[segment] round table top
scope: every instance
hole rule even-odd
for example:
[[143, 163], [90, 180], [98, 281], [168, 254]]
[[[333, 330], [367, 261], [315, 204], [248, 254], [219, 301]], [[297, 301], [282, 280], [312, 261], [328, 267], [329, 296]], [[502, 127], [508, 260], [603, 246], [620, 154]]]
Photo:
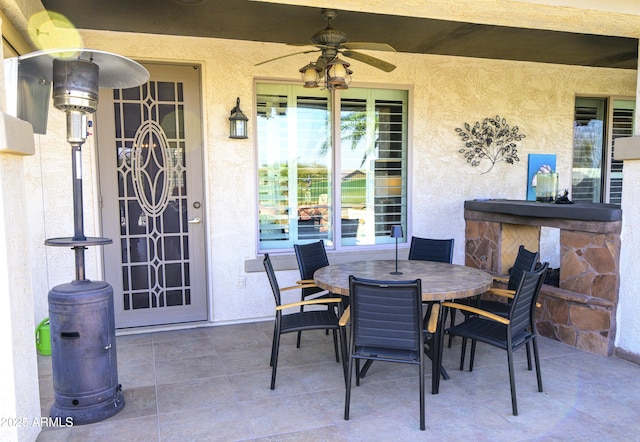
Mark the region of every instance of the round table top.
[[421, 279], [423, 295], [423, 302], [440, 301], [471, 297], [488, 291], [492, 284], [493, 277], [488, 273], [482, 270], [470, 267], [430, 261], [398, 260], [398, 271], [403, 273], [399, 275], [390, 274], [395, 270], [395, 260], [371, 260], [369, 261], [358, 261], [332, 265], [317, 270], [314, 274], [314, 281], [320, 287], [333, 293], [349, 296], [349, 276], [353, 275], [357, 277], [376, 280], [397, 281]]

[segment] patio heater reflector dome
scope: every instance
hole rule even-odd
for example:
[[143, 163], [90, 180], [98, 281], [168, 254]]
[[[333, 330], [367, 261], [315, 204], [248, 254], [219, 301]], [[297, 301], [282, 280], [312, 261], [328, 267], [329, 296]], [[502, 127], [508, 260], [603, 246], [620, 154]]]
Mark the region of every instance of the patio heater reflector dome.
[[53, 103], [55, 108], [62, 111], [72, 110], [84, 113], [93, 113], [97, 109], [98, 99], [98, 88], [99, 68], [97, 64], [87, 60], [69, 60], [53, 59]]

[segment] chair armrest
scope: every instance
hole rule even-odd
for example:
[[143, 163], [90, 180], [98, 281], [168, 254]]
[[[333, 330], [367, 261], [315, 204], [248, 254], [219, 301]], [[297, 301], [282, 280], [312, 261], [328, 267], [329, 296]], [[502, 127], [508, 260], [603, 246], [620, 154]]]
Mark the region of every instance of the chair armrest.
[[307, 280], [300, 280], [296, 281], [296, 284], [313, 284], [315, 283], [313, 279], [309, 279]]
[[350, 306], [347, 306], [347, 307], [344, 311], [340, 319], [339, 320], [339, 326], [343, 327], [347, 325], [349, 323], [350, 319]]
[[307, 305], [325, 304], [332, 303], [341, 303], [343, 301], [339, 298], [323, 298], [321, 299], [315, 299], [290, 303], [281, 305], [276, 307], [276, 311], [282, 310], [287, 308], [296, 307]]
[[[515, 295], [515, 291], [506, 289], [491, 288], [490, 290], [485, 293], [489, 294], [503, 297], [511, 299], [513, 299]], [[538, 302], [536, 302], [536, 307], [539, 308], [543, 306]]]
[[459, 310], [464, 310], [469, 312], [474, 313], [487, 318], [503, 324], [507, 325], [511, 322], [505, 318], [500, 316], [475, 307], [464, 304], [449, 302], [444, 302], [442, 306], [451, 308], [455, 308]]
[[436, 332], [437, 328], [440, 309], [440, 304], [434, 304], [432, 307], [430, 316], [428, 319], [427, 332], [432, 334]]
[[495, 288], [491, 288], [486, 292], [484, 293], [503, 297], [511, 299], [513, 299], [516, 291], [512, 290]]
[[493, 279], [495, 282], [506, 283], [504, 284], [508, 283], [509, 279], [509, 277], [500, 275], [493, 275]]
[[303, 284], [281, 288], [280, 289], [281, 292], [298, 289], [307, 288], [318, 287], [317, 285], [313, 283], [308, 283], [310, 284]]

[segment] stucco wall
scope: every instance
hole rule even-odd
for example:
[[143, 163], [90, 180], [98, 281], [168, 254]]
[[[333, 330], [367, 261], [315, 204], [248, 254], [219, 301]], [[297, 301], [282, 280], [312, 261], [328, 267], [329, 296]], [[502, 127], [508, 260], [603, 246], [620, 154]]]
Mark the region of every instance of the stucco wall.
[[[615, 345], [625, 352], [635, 355], [633, 359], [640, 364], [640, 324], [638, 320], [640, 313], [640, 298], [637, 287], [640, 280], [640, 263], [637, 258], [638, 245], [640, 241], [637, 227], [640, 222], [640, 177], [640, 156], [637, 149], [640, 132], [640, 117], [636, 112], [635, 126], [636, 144], [627, 145], [628, 150], [615, 154], [617, 159], [624, 158], [624, 184], [622, 197], [623, 225], [621, 236], [621, 244], [620, 271], [622, 276], [620, 284], [617, 314], [618, 328]], [[636, 87], [636, 109], [640, 109], [640, 70]]]
[[621, 246], [620, 271], [622, 275], [619, 292], [620, 296], [617, 313], [618, 328], [620, 332], [616, 337], [615, 346], [640, 356], [640, 324], [638, 320], [640, 313], [640, 299], [637, 288], [640, 277], [640, 269], [637, 258], [637, 245], [640, 241], [640, 237], [638, 237], [637, 224], [628, 222], [629, 220], [640, 221], [640, 191], [640, 161], [636, 160], [624, 161], [625, 184], [622, 201], [623, 215], [623, 228], [621, 236]]
[[[527, 157], [529, 153], [556, 153], [561, 188], [570, 187], [574, 98], [576, 94], [634, 96], [636, 89], [636, 71], [629, 71], [438, 56], [384, 53], [378, 55], [399, 67], [391, 73], [384, 73], [357, 62], [352, 63], [354, 86], [401, 84], [411, 89], [411, 203], [412, 235], [456, 238], [454, 262], [462, 264], [464, 237], [463, 201], [477, 197], [525, 199]], [[99, 32], [82, 32], [85, 47], [110, 51], [141, 61], [182, 62], [203, 64], [204, 163], [207, 199], [208, 277], [213, 322], [239, 321], [272, 316], [273, 301], [264, 273], [244, 273], [244, 259], [256, 258], [255, 205], [255, 172], [253, 84], [255, 78], [298, 79], [298, 69], [315, 57], [299, 55], [256, 67], [256, 62], [293, 52], [298, 48], [275, 44]], [[46, 220], [31, 241], [35, 273], [36, 319], [46, 316], [46, 293], [53, 285], [73, 278], [73, 254], [69, 251], [42, 247], [44, 237], [65, 236], [72, 232], [71, 187], [62, 177], [69, 176], [70, 156], [64, 133], [64, 120], [52, 109], [48, 136], [39, 138], [36, 156], [28, 163], [28, 193], [33, 196], [30, 217]], [[483, 174], [490, 164], [484, 162], [478, 167], [470, 167], [458, 152], [462, 144], [454, 129], [496, 115], [506, 118], [509, 125], [517, 125], [526, 136], [519, 144], [520, 161], [514, 165], [499, 162], [490, 173]], [[95, 176], [94, 146], [91, 138], [84, 148], [86, 235], [97, 234]], [[249, 140], [229, 140], [227, 115], [239, 95], [243, 110], [250, 118]], [[88, 277], [100, 276], [99, 254], [88, 253]], [[298, 271], [285, 271], [278, 275], [283, 286], [298, 278]], [[239, 276], [247, 277], [246, 289], [237, 289], [236, 283]]]

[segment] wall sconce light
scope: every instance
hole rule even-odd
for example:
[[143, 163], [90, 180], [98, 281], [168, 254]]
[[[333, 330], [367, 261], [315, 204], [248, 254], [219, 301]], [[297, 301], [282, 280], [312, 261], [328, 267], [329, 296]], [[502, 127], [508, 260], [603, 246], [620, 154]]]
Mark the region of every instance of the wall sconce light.
[[231, 114], [229, 118], [230, 126], [230, 133], [229, 138], [236, 139], [244, 139], [248, 138], [247, 133], [248, 122], [248, 118], [244, 115], [240, 108], [240, 100], [238, 96], [236, 103], [236, 106], [231, 110]]

